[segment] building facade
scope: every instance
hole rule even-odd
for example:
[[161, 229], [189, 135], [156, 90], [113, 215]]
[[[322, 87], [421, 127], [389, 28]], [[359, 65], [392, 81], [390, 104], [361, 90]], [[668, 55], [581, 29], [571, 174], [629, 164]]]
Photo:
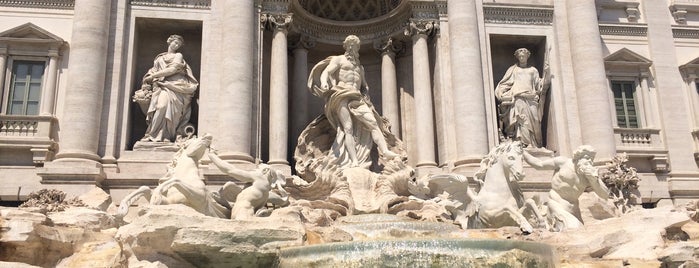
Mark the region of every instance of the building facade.
[[[532, 53], [529, 63], [541, 72], [545, 64], [551, 69], [551, 84], [541, 101], [542, 143], [548, 154], [570, 156], [578, 145], [594, 145], [600, 165], [617, 153], [626, 153], [642, 179], [639, 189], [642, 203], [699, 198], [699, 89], [696, 82], [699, 74], [699, 2], [688, 0], [643, 1], [639, 0], [457, 0], [358, 0], [336, 1], [312, 0], [120, 0], [0, 1], [0, 201], [24, 200], [30, 192], [43, 188], [58, 188], [74, 195], [97, 184], [118, 199], [136, 186], [157, 184], [172, 156], [172, 151], [134, 148], [146, 130], [145, 116], [132, 98], [157, 54], [167, 50], [167, 37], [176, 33], [186, 40], [181, 52], [200, 84], [193, 98], [191, 122], [197, 133], [211, 133], [221, 158], [246, 168], [265, 162], [293, 175], [294, 153], [300, 133], [317, 116], [323, 114], [323, 100], [312, 95], [307, 88], [308, 73], [317, 61], [343, 52], [342, 42], [347, 35], [356, 34], [362, 41], [360, 53], [374, 106], [391, 124], [392, 131], [405, 142], [410, 164], [420, 173], [457, 172], [472, 177], [481, 159], [503, 136], [494, 90], [508, 68], [515, 63], [514, 50], [524, 47]], [[551, 174], [528, 169], [523, 188], [530, 193], [549, 191]], [[202, 172], [210, 184], [220, 184], [227, 178], [204, 161]]]

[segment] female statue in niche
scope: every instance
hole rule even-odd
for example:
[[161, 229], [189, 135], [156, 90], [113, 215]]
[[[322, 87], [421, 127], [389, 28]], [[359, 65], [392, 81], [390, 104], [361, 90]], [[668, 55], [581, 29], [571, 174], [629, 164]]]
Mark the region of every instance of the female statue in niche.
[[531, 147], [539, 147], [543, 146], [542, 139], [541, 119], [543, 109], [540, 107], [543, 103], [544, 92], [550, 83], [550, 79], [548, 62], [544, 62], [544, 77], [540, 79], [538, 70], [535, 67], [528, 65], [528, 60], [531, 54], [529, 50], [525, 48], [520, 48], [515, 51], [514, 55], [518, 62], [509, 68], [495, 89], [495, 96], [500, 103], [498, 108], [503, 130], [507, 138], [521, 141]]
[[181, 53], [177, 52], [185, 43], [181, 35], [172, 35], [167, 39], [168, 47], [167, 52], [161, 53], [156, 57], [152, 68], [148, 70], [142, 81], [142, 86], [140, 90], [136, 91], [132, 101], [139, 103], [146, 116], [147, 128], [144, 136], [140, 141], [153, 141], [157, 142], [168, 141], [173, 142], [179, 134], [184, 136], [185, 128], [189, 123], [191, 112], [191, 99], [198, 86], [198, 81], [194, 77], [191, 69], [184, 59]]

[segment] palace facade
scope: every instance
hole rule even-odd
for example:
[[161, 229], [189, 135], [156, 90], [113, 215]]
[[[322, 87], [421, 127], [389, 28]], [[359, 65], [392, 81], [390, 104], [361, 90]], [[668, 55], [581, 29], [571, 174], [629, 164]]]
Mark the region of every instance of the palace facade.
[[[0, 201], [23, 201], [30, 192], [43, 188], [58, 188], [75, 195], [97, 185], [119, 198], [139, 185], [155, 185], [172, 159], [172, 151], [134, 148], [147, 128], [145, 116], [132, 97], [157, 54], [166, 51], [168, 35], [179, 34], [186, 42], [180, 50], [200, 85], [193, 98], [191, 121], [197, 133], [211, 133], [221, 158], [246, 168], [265, 162], [294, 175], [294, 152], [300, 132], [323, 111], [324, 100], [312, 95], [306, 86], [310, 69], [329, 55], [343, 54], [342, 40], [352, 33], [361, 39], [360, 61], [364, 67], [373, 105], [391, 124], [391, 131], [404, 141], [411, 165], [420, 173], [457, 172], [472, 177], [481, 159], [503, 136], [494, 90], [508, 68], [516, 62], [512, 53], [521, 46], [532, 52], [529, 62], [541, 72], [545, 64], [551, 68], [551, 84], [541, 100], [542, 143], [548, 154], [570, 156], [579, 145], [588, 144], [596, 147], [598, 165], [609, 161], [616, 153], [626, 153], [642, 179], [639, 189], [642, 203], [699, 198], [699, 17], [699, 2], [691, 0], [642, 1], [638, 0], [351, 0], [337, 1], [313, 0], [0, 0]], [[530, 194], [549, 191], [551, 173], [528, 168], [523, 188]], [[213, 186], [227, 179], [205, 161], [201, 172]]]

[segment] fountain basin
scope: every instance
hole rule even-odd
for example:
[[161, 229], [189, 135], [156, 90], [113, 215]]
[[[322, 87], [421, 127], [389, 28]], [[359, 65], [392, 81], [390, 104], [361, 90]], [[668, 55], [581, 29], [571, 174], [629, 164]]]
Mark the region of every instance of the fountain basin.
[[279, 267], [557, 267], [558, 261], [551, 246], [545, 244], [525, 241], [494, 239], [433, 239], [426, 239], [379, 240], [346, 242], [287, 248], [281, 250], [279, 257]]

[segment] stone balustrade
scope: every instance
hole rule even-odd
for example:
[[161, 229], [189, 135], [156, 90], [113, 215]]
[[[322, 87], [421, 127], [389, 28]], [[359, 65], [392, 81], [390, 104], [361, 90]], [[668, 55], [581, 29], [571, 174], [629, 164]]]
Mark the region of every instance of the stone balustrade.
[[57, 121], [55, 117], [51, 116], [29, 116], [7, 115], [0, 115], [0, 149], [16, 149], [23, 150], [28, 149], [32, 152], [34, 164], [39, 165], [52, 159], [56, 147], [56, 143], [54, 137], [56, 130]]
[[663, 143], [660, 133], [660, 129], [616, 128], [614, 130], [617, 153], [627, 153], [632, 158], [638, 158], [647, 159], [650, 161], [652, 170], [658, 172], [663, 171], [667, 171], [668, 167], [668, 152]]
[[164, 7], [185, 8], [202, 9], [210, 9], [211, 5], [211, 0], [130, 0], [130, 4], [134, 6], [141, 6]]

